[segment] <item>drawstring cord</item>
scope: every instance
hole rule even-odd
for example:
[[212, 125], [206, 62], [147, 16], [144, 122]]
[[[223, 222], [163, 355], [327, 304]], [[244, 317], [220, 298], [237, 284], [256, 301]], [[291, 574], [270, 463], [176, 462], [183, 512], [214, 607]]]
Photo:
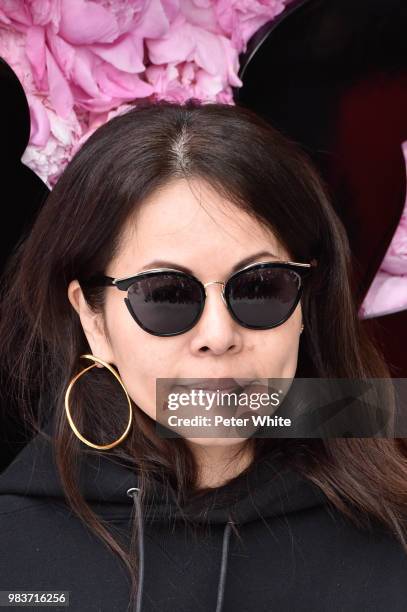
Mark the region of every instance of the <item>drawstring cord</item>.
[[[136, 509], [138, 529], [139, 559], [139, 569], [137, 595], [137, 599], [135, 612], [141, 612], [143, 583], [144, 579], [144, 533], [142, 509], [139, 497], [140, 488], [134, 487], [127, 490], [127, 495], [133, 499]], [[219, 578], [217, 598], [216, 612], [222, 612], [223, 602], [225, 587], [227, 565], [232, 522], [230, 520], [225, 526], [223, 536], [221, 566]]]
[[222, 557], [220, 573], [218, 588], [217, 601], [216, 612], [221, 612], [223, 605], [223, 601], [225, 586], [227, 564], [229, 547], [230, 536], [231, 532], [231, 522], [228, 522], [225, 526], [223, 537], [222, 553]]
[[143, 583], [144, 579], [144, 533], [142, 511], [139, 497], [140, 489], [135, 487], [126, 490], [129, 497], [133, 497], [133, 501], [136, 507], [138, 530], [139, 563], [138, 586], [137, 591], [136, 612], [141, 612]]

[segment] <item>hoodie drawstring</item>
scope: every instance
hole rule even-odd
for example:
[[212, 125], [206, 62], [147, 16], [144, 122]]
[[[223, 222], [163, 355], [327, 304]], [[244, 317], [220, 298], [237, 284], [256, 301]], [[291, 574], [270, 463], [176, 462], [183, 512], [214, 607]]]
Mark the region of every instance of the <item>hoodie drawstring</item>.
[[227, 522], [225, 526], [223, 535], [222, 556], [221, 566], [218, 587], [217, 599], [216, 612], [221, 612], [223, 605], [223, 599], [225, 587], [226, 574], [228, 555], [229, 549], [229, 545], [231, 530], [231, 522]]
[[[127, 490], [127, 496], [132, 497], [136, 508], [138, 531], [139, 557], [139, 569], [137, 595], [137, 599], [135, 612], [141, 612], [143, 583], [144, 579], [144, 530], [142, 509], [139, 497], [140, 488], [134, 487]], [[223, 536], [221, 566], [220, 570], [217, 597], [216, 612], [222, 612], [226, 578], [226, 574], [228, 558], [232, 521], [225, 524]]]
[[142, 511], [139, 496], [140, 489], [134, 487], [127, 490], [127, 494], [129, 497], [133, 497], [133, 501], [136, 507], [138, 531], [139, 564], [139, 566], [137, 596], [136, 607], [135, 612], [141, 612], [143, 583], [144, 579], [144, 532]]

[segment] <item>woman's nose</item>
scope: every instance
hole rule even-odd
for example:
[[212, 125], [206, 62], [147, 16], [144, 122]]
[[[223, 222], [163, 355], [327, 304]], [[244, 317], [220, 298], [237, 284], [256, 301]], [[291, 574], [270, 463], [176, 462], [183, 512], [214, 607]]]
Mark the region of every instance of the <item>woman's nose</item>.
[[221, 296], [225, 306], [227, 306], [226, 303], [224, 296], [224, 291], [225, 283], [220, 281], [210, 281], [204, 285], [206, 297], [208, 297], [208, 294], [206, 290], [207, 287], [214, 284], [220, 285], [222, 289], [221, 290]]
[[[205, 304], [200, 319], [201, 327], [205, 332], [215, 336], [222, 335], [226, 335], [236, 329], [236, 323], [231, 314], [224, 295], [224, 291], [225, 283], [218, 281], [212, 281], [205, 284]], [[209, 285], [214, 285], [210, 289]]]
[[[232, 348], [237, 349], [240, 344], [240, 335], [237, 323], [234, 321], [227, 307], [223, 294], [224, 283], [217, 281], [212, 281], [205, 284], [206, 298], [204, 308], [196, 327], [193, 339], [193, 343], [195, 350], [209, 349], [216, 354], [220, 354]], [[207, 289], [208, 285], [213, 285], [213, 287]]]

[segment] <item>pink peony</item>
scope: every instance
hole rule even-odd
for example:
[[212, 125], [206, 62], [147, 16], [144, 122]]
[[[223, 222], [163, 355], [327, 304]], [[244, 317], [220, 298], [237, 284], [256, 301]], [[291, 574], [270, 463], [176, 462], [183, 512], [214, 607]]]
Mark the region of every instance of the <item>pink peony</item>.
[[146, 97], [162, 98], [182, 102], [192, 96], [204, 100], [233, 104], [232, 87], [240, 87], [238, 56], [255, 30], [278, 14], [290, 0], [228, 2], [209, 0], [20, 0], [2, 0], [0, 11], [0, 54], [15, 70], [26, 92], [31, 114], [30, 142], [24, 157], [25, 162], [51, 186], [55, 182], [72, 155], [93, 131], [115, 112]]
[[[361, 316], [364, 318], [397, 311], [407, 309], [407, 194], [404, 208], [401, 219], [393, 238], [378, 272], [365, 298], [361, 308]], [[407, 169], [407, 141], [402, 144], [403, 155], [406, 161], [406, 171]]]
[[[407, 275], [407, 195], [402, 216], [400, 222], [381, 266], [382, 270], [389, 273], [399, 275]], [[402, 144], [402, 149], [406, 163], [406, 172], [407, 170], [407, 141]]]
[[379, 270], [374, 280], [364, 301], [359, 314], [363, 318], [368, 318], [393, 313], [407, 308], [407, 276], [395, 276]]

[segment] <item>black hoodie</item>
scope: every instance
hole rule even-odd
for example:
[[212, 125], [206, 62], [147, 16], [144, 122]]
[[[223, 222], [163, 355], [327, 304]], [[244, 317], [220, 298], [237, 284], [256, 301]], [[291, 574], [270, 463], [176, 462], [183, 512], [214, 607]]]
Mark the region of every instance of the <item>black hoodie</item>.
[[[372, 519], [370, 530], [358, 529], [330, 504], [320, 489], [285, 466], [272, 452], [253, 466], [250, 471], [186, 507], [183, 511], [198, 529], [195, 535], [183, 520], [175, 501], [164, 495], [164, 488], [157, 481], [154, 493], [141, 513], [137, 474], [102, 453], [84, 453], [80, 475], [81, 492], [110, 532], [123, 545], [129, 543], [130, 526], [135, 516], [141, 528], [139, 542], [140, 567], [139, 582], [141, 597], [132, 608], [141, 612], [259, 612], [380, 611], [403, 612], [407, 610], [407, 556], [396, 539]], [[36, 436], [0, 476], [0, 591], [69, 591], [69, 609], [73, 611], [126, 611], [129, 602], [130, 578], [122, 561], [76, 517], [65, 501], [50, 443], [42, 436]], [[225, 504], [225, 494], [232, 495], [234, 502]], [[67, 608], [56, 605], [54, 609], [63, 610]], [[39, 607], [25, 606], [34, 611]]]

